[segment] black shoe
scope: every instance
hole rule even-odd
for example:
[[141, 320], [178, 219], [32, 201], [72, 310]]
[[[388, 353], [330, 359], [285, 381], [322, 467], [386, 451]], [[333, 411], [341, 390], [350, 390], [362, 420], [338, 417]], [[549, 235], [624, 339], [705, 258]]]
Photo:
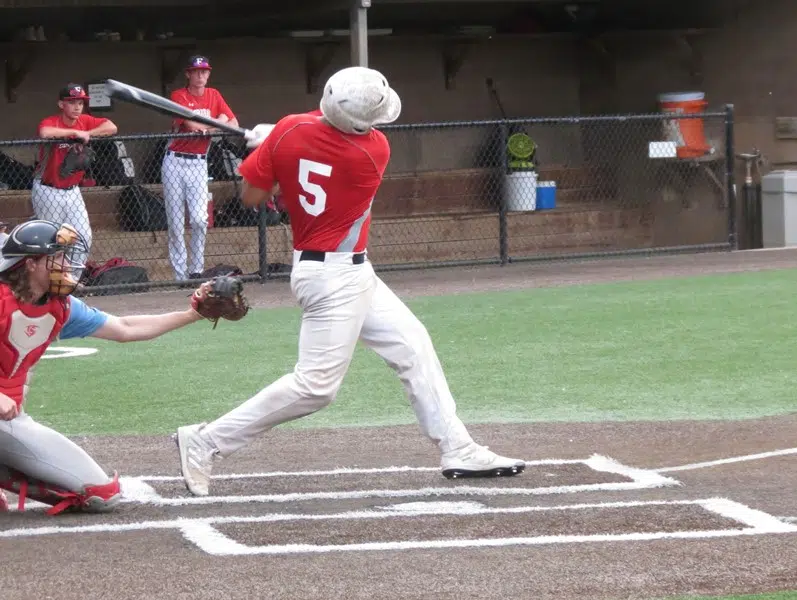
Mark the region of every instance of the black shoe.
[[189, 275], [189, 279], [200, 279], [202, 278], [202, 274], [200, 273], [190, 273]]

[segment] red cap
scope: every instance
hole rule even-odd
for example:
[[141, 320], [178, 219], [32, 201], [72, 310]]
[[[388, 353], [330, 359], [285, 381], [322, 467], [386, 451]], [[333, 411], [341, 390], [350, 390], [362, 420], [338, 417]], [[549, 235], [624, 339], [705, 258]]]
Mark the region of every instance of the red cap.
[[189, 60], [189, 64], [187, 65], [186, 70], [195, 70], [204, 69], [211, 70], [212, 68], [208, 58], [204, 56], [200, 55], [193, 55]]
[[68, 99], [81, 99], [85, 100], [90, 98], [84, 89], [82, 85], [74, 83], [68, 83], [66, 87], [62, 88], [59, 93], [59, 100]]

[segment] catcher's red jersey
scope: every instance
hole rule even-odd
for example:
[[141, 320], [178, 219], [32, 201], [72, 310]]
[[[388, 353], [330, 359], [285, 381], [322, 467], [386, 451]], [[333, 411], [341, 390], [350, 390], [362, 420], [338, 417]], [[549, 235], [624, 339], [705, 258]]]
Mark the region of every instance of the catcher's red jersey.
[[52, 297], [43, 305], [19, 304], [7, 285], [0, 284], [0, 392], [11, 398], [20, 406], [24, 399], [24, 392], [30, 368], [37, 363], [48, 347], [61, 331], [69, 315], [69, 301], [60, 297]]
[[280, 186], [283, 205], [290, 218], [295, 249], [331, 252], [360, 252], [366, 250], [371, 218], [371, 205], [381, 181], [390, 156], [390, 145], [382, 132], [372, 129], [368, 135], [346, 134], [332, 127], [314, 113], [286, 116], [278, 122], [266, 141], [247, 157], [240, 166], [240, 174], [252, 185], [269, 191], [276, 182]]
[[[64, 189], [77, 185], [81, 182], [84, 175], [84, 171], [77, 171], [64, 180], [59, 175], [59, 169], [72, 143], [68, 142], [44, 144], [40, 148], [38, 160], [42, 183], [49, 186]], [[90, 115], [81, 114], [73, 125], [69, 125], [64, 122], [62, 114], [58, 114], [46, 118], [41, 121], [38, 128], [39, 132], [43, 127], [52, 127], [64, 129], [73, 129], [81, 131], [89, 131], [105, 123], [108, 119], [95, 117]]]

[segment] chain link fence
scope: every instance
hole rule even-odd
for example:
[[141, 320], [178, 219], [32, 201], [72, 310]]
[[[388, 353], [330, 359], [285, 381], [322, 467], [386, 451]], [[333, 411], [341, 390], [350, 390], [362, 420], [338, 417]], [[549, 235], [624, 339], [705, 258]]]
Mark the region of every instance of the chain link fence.
[[[391, 144], [391, 160], [374, 204], [368, 255], [379, 270], [484, 263], [506, 264], [515, 261], [620, 253], [733, 248], [736, 244], [733, 181], [733, 114], [730, 105], [726, 110], [695, 115], [631, 115], [399, 125], [382, 127]], [[92, 139], [87, 145], [70, 140], [21, 140], [0, 142], [0, 219], [11, 226], [35, 216], [73, 224], [87, 239], [90, 250], [79, 294], [120, 293], [181, 285], [192, 286], [216, 273], [233, 271], [248, 280], [261, 281], [290, 274], [293, 236], [279, 196], [262, 209], [245, 209], [241, 203], [241, 181], [236, 169], [248, 152], [239, 136], [214, 135], [204, 155], [189, 151], [202, 136], [158, 134]], [[74, 145], [77, 150], [78, 170], [70, 175], [63, 159]], [[80, 170], [79, 161], [88, 149], [94, 156], [88, 168]]]

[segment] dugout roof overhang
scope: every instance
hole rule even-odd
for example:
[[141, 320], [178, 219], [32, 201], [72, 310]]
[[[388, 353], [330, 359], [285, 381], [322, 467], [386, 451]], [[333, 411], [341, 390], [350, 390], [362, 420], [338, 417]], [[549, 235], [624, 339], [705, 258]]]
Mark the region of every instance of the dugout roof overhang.
[[[42, 25], [46, 30], [65, 29], [72, 40], [89, 39], [94, 32], [109, 29], [120, 32], [122, 39], [135, 36], [135, 30], [155, 27], [173, 32], [175, 37], [192, 37], [203, 39], [234, 36], [275, 35], [294, 29], [337, 29], [349, 27], [350, 7], [359, 0], [0, 0], [0, 36], [8, 41], [19, 28]], [[396, 32], [433, 33], [443, 28], [472, 27], [492, 27], [498, 32], [555, 33], [578, 33], [620, 29], [667, 29], [712, 27], [753, 0], [405, 0], [370, 0], [367, 11], [369, 28], [393, 28]]]
[[[412, 43], [412, 36], [440, 37], [446, 87], [452, 83], [467, 53], [467, 45], [493, 36], [574, 36], [590, 38], [603, 53], [602, 36], [615, 31], [636, 31], [645, 36], [660, 32], [685, 36], [719, 26], [748, 5], [762, 0], [177, 0], [0, 0], [0, 51], [5, 59], [6, 100], [14, 103], [18, 86], [35, 63], [35, 55], [40, 44], [85, 44], [88, 52], [94, 43], [155, 44], [161, 57], [162, 89], [175, 76], [184, 60], [203, 41], [230, 38], [292, 38], [305, 46], [307, 93], [314, 93], [329, 57], [341, 44], [350, 47], [352, 64], [367, 64], [368, 40], [377, 35], [403, 43]], [[689, 50], [690, 46], [687, 36], [681, 40]]]

